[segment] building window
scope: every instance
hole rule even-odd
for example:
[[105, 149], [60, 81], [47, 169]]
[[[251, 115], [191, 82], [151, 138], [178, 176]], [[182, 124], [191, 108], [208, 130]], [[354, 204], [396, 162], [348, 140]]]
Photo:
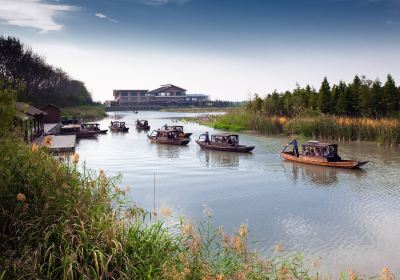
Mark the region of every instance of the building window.
[[141, 96], [145, 96], [146, 94], [147, 93], [144, 92], [140, 93]]
[[128, 95], [128, 93], [127, 92], [124, 92], [120, 93], [120, 97], [121, 96], [127, 97]]
[[135, 92], [131, 92], [131, 96], [137, 96], [137, 93]]

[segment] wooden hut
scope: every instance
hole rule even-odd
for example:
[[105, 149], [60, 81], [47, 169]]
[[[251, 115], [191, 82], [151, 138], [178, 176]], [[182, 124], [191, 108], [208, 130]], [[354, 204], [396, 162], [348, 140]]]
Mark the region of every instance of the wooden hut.
[[57, 106], [53, 104], [49, 104], [45, 106], [40, 109], [48, 114], [44, 115], [44, 123], [60, 123], [61, 121], [61, 109]]
[[25, 138], [26, 141], [31, 142], [35, 141], [38, 138], [44, 134], [44, 117], [47, 113], [37, 108], [23, 102], [16, 102], [16, 107], [19, 112], [18, 117], [19, 115], [19, 121], [21, 126], [22, 126]]

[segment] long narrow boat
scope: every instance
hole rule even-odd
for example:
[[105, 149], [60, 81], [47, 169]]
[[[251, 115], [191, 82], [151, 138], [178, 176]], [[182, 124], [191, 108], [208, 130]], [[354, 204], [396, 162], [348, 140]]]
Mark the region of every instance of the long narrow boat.
[[344, 168], [351, 169], [358, 168], [369, 162], [367, 161], [347, 160], [343, 160], [338, 154], [338, 145], [329, 143], [321, 143], [317, 141], [310, 141], [302, 145], [302, 152], [298, 156], [293, 152], [282, 151], [281, 156], [285, 159], [291, 161], [308, 164], [331, 167]]
[[99, 134], [104, 134], [108, 132], [108, 130], [106, 129], [100, 129], [100, 124], [96, 123], [82, 123], [81, 126], [81, 130], [93, 131]]
[[[220, 134], [211, 135], [211, 140], [207, 140], [208, 136], [207, 134], [202, 134], [196, 142], [202, 149], [215, 150], [219, 151], [234, 152], [244, 153], [251, 152], [256, 146], [251, 146], [239, 145], [239, 135], [235, 134], [224, 133]], [[205, 136], [204, 140], [200, 139]]]
[[97, 133], [93, 131], [86, 130], [82, 130], [80, 125], [78, 124], [70, 124], [68, 125], [62, 125], [61, 127], [60, 134], [63, 135], [76, 135], [76, 138], [93, 138], [97, 136]]
[[188, 137], [184, 138], [180, 136], [180, 131], [176, 130], [163, 130], [159, 129], [157, 130], [153, 130], [151, 134], [148, 135], [148, 140], [153, 143], [165, 144], [174, 145], [186, 145], [192, 140]]
[[128, 132], [129, 129], [130, 128], [125, 125], [125, 122], [115, 121], [111, 121], [110, 125], [109, 127], [111, 131], [116, 132]]

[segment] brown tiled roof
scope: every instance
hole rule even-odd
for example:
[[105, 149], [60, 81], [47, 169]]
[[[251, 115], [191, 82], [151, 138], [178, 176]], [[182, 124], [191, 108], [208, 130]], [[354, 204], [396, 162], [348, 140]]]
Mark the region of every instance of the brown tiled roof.
[[26, 103], [22, 102], [16, 102], [16, 107], [19, 111], [31, 116], [40, 115], [40, 114], [47, 115], [47, 113], [41, 110]]
[[60, 107], [59, 107], [55, 105], [50, 103], [51, 104], [48, 104], [40, 108], [42, 110], [48, 107], [52, 107], [58, 109], [60, 111], [61, 111]]

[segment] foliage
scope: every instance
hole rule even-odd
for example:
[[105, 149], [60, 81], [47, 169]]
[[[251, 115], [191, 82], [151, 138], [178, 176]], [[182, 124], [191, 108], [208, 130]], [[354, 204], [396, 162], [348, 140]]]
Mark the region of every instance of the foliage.
[[398, 117], [400, 106], [400, 88], [397, 87], [391, 75], [387, 75], [387, 82], [382, 86], [379, 80], [372, 81], [367, 79], [363, 76], [361, 78], [356, 75], [352, 83], [347, 84], [341, 80], [338, 84], [331, 87], [326, 77], [324, 79], [321, 85], [319, 92], [309, 86], [302, 88], [298, 85], [292, 92], [288, 91], [281, 93], [275, 91], [267, 96], [263, 99], [257, 94], [250, 100], [246, 107], [249, 112], [256, 112], [270, 116], [283, 116], [290, 117], [321, 113], [341, 116], [362, 117], [378, 118], [385, 117]]
[[71, 79], [65, 72], [46, 63], [44, 58], [34, 53], [30, 48], [25, 46], [20, 40], [14, 37], [8, 37], [0, 36], [0, 77], [10, 83], [15, 88], [23, 88], [17, 99], [39, 107], [47, 104], [52, 103], [61, 107], [68, 106], [74, 106], [92, 104], [92, 98], [85, 86], [81, 81]]
[[65, 117], [76, 117], [81, 118], [84, 120], [97, 120], [103, 118], [107, 115], [103, 106], [99, 105], [88, 105], [84, 106], [72, 107], [63, 108], [62, 111], [62, 116]]

